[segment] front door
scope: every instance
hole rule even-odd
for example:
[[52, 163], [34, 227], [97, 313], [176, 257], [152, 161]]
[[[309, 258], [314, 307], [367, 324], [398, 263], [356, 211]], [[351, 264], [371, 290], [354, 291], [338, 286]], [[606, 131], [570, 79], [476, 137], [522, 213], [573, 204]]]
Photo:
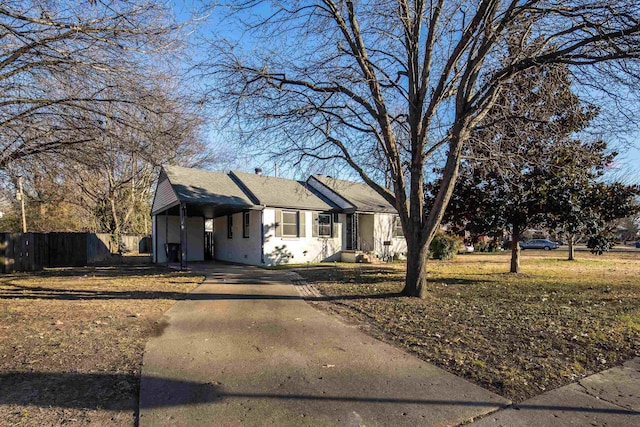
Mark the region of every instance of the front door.
[[213, 260], [214, 258], [214, 233], [211, 231], [206, 231], [205, 234], [205, 239], [204, 256], [205, 260]]
[[346, 231], [346, 250], [357, 250], [358, 234], [357, 230], [358, 228], [358, 213], [354, 214], [347, 214]]

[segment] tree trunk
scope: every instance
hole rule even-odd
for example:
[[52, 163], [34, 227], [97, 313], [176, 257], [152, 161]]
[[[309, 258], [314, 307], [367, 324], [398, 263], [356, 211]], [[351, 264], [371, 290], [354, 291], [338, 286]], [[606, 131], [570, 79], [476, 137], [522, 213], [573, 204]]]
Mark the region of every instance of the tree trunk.
[[[464, 123], [460, 123], [454, 129], [449, 147], [450, 151], [443, 171], [439, 191], [429, 212], [424, 223], [422, 219], [424, 215], [424, 191], [422, 171], [424, 164], [420, 154], [413, 157], [417, 163], [412, 164], [410, 202], [410, 208], [408, 218], [409, 225], [403, 226], [407, 243], [407, 270], [404, 289], [401, 294], [409, 296], [423, 298], [427, 297], [427, 265], [430, 243], [438, 230], [450, 199], [458, 176], [460, 154], [463, 143], [467, 138], [467, 134], [463, 132]], [[422, 154], [422, 148], [417, 152]], [[397, 210], [402, 210], [402, 204]]]
[[427, 271], [428, 249], [429, 245], [428, 243], [420, 247], [420, 239], [407, 239], [407, 269], [405, 282], [405, 286], [402, 292], [403, 295], [415, 297], [425, 298], [427, 294]]
[[511, 241], [511, 251], [512, 253], [511, 258], [511, 262], [510, 273], [520, 273], [520, 254], [519, 237], [520, 231], [518, 225], [514, 224], [513, 229]]
[[116, 202], [112, 196], [109, 199], [111, 210], [113, 225], [111, 232], [112, 236], [112, 240], [113, 240], [116, 246], [116, 252], [121, 255], [121, 230], [119, 218], [117, 213]]
[[574, 237], [572, 236], [570, 236], [568, 240], [568, 245], [569, 249], [568, 260], [572, 261], [575, 260], [575, 256]]

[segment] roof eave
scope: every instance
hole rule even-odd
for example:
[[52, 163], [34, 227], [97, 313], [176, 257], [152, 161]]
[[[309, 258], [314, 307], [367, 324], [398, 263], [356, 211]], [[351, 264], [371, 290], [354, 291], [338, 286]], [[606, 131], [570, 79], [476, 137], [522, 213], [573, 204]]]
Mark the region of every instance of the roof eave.
[[179, 200], [177, 201], [172, 203], [166, 206], [163, 206], [162, 208], [155, 211], [151, 212], [151, 216], [155, 216], [159, 214], [160, 213], [167, 211], [172, 208], [179, 205], [182, 202]]
[[265, 205], [266, 208], [282, 209], [303, 210], [308, 211], [331, 212], [343, 212], [343, 210], [338, 207], [333, 207], [327, 206], [326, 208], [305, 206], [280, 205]]

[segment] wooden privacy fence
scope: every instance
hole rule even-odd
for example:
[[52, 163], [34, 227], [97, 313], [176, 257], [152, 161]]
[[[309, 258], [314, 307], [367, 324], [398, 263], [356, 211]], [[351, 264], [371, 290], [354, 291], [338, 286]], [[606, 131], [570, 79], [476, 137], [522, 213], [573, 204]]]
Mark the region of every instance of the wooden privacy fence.
[[[98, 233], [59, 233], [0, 233], [0, 272], [5, 273], [16, 271], [37, 271], [47, 267], [60, 267], [83, 266], [104, 261], [110, 258], [112, 254], [118, 253], [117, 245], [113, 242], [110, 234]], [[142, 253], [148, 253], [150, 248], [149, 236], [122, 236], [122, 241], [125, 252]]]

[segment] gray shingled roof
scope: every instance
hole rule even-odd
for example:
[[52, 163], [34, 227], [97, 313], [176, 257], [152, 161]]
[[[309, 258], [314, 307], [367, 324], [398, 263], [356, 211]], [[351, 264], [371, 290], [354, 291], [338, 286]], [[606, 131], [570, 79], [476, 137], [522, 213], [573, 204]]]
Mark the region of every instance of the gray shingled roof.
[[[194, 204], [223, 206], [234, 209], [241, 208], [247, 209], [265, 205], [271, 207], [316, 210], [320, 211], [339, 210], [338, 206], [328, 200], [317, 191], [304, 182], [293, 180], [240, 172], [225, 173], [173, 166], [165, 166], [163, 169], [172, 187], [180, 201]], [[346, 200], [355, 207], [357, 211], [395, 213], [395, 208], [366, 184], [341, 180], [314, 174], [314, 178]]]
[[174, 166], [166, 166], [163, 168], [179, 199], [183, 202], [201, 204], [211, 204], [227, 206], [233, 206], [250, 208], [256, 205], [228, 175], [224, 173]]
[[233, 171], [231, 175], [237, 177], [237, 180], [257, 199], [258, 203], [266, 206], [273, 207], [327, 211], [336, 208], [335, 206], [318, 194], [305, 183], [299, 181], [268, 176]]
[[320, 175], [313, 175], [314, 178], [336, 193], [355, 207], [356, 211], [365, 212], [397, 213], [397, 211], [390, 203], [374, 190], [366, 184], [336, 179], [331, 177]]

